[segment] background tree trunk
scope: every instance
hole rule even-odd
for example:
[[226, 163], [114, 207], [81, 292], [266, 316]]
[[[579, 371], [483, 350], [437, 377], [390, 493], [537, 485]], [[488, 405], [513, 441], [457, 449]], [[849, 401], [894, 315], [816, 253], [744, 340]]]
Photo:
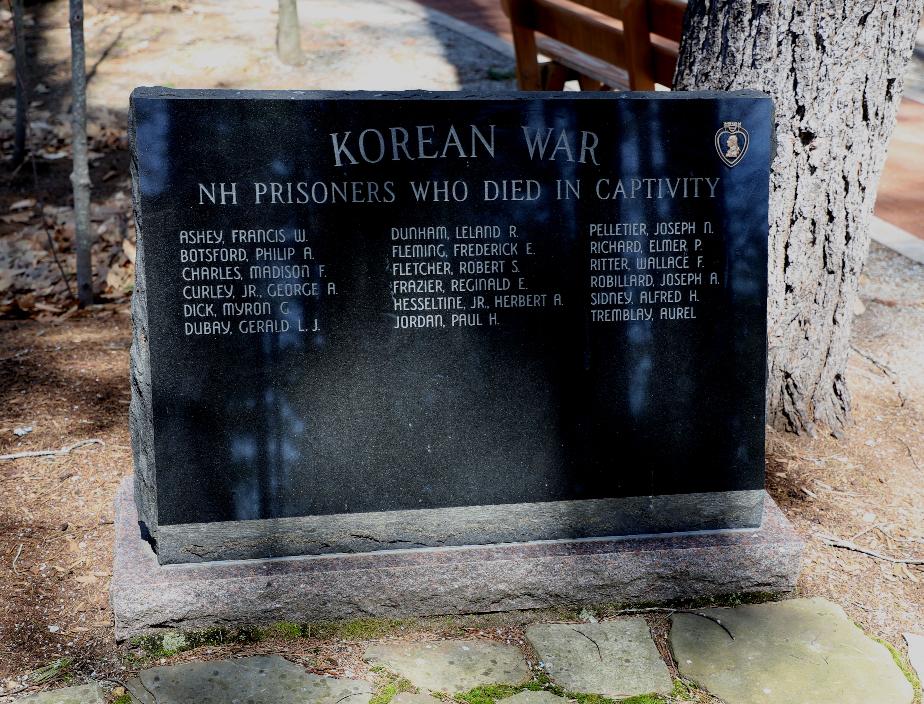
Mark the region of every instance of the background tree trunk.
[[904, 72], [912, 52], [923, 0], [691, 0], [686, 15], [675, 82], [676, 89], [761, 89], [775, 98], [777, 149], [771, 179], [770, 210], [768, 343], [768, 421], [776, 427], [796, 432], [814, 432], [817, 423], [839, 435], [849, 419], [850, 398], [845, 380], [852, 317], [860, 273], [868, 251], [870, 218], [889, 137], [895, 123]]
[[277, 28], [277, 50], [280, 60], [289, 65], [300, 65], [304, 63], [304, 58], [300, 44], [300, 32], [298, 20], [296, 0], [279, 0], [279, 6]]
[[26, 128], [28, 116], [28, 74], [26, 56], [23, 10], [23, 0], [12, 0], [12, 10], [15, 41], [14, 47], [15, 61], [15, 102], [16, 106], [14, 140], [13, 162], [12, 167], [17, 167], [21, 164], [25, 156]]
[[93, 303], [91, 244], [89, 225], [90, 195], [86, 127], [86, 87], [85, 52], [83, 26], [83, 0], [70, 0], [70, 22], [72, 78], [72, 140], [73, 166], [70, 178], [73, 186], [75, 221], [75, 240], [77, 275], [78, 303], [82, 308]]

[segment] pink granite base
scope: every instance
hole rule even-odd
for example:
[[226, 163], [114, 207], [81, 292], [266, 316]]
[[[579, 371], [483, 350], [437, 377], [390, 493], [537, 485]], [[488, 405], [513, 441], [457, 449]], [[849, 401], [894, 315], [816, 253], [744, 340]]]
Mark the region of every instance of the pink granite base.
[[795, 588], [803, 544], [774, 502], [768, 496], [760, 529], [648, 537], [590, 539], [385, 551], [366, 553], [159, 565], [153, 550], [141, 537], [129, 476], [117, 494], [115, 550], [111, 595], [117, 640], [161, 630], [264, 624], [281, 621], [306, 622], [355, 618], [490, 612], [567, 605], [654, 603], [684, 598], [746, 592], [787, 592]]

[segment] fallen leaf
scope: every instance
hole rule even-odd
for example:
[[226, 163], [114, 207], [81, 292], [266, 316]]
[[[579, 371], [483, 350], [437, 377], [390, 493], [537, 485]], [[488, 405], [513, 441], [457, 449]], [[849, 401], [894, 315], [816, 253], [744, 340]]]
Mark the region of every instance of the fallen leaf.
[[21, 212], [8, 215], [0, 216], [0, 220], [9, 223], [24, 223], [28, 222], [31, 218], [33, 214], [26, 212]]
[[15, 202], [9, 206], [9, 210], [13, 211], [25, 209], [34, 207], [37, 201], [33, 198], [27, 198]]

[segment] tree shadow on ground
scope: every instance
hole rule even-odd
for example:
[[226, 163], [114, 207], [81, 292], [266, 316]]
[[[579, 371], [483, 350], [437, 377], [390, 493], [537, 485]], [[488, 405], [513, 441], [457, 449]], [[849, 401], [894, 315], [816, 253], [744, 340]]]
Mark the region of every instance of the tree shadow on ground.
[[87, 341], [68, 342], [68, 338], [79, 337], [84, 325], [79, 322], [60, 328], [51, 344], [33, 334], [44, 327], [36, 323], [3, 323], [0, 329], [4, 339], [0, 349], [0, 418], [12, 420], [23, 419], [23, 426], [33, 416], [52, 414], [65, 418], [73, 416], [87, 422], [81, 423], [84, 434], [105, 434], [126, 423], [129, 393], [127, 365], [129, 339], [126, 319], [108, 335]]

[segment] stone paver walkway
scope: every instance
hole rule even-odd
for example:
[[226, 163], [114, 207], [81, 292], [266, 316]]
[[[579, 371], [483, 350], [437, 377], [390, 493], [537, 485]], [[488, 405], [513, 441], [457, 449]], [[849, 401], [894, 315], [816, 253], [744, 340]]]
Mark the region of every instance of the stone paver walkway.
[[102, 690], [97, 683], [64, 688], [25, 697], [18, 700], [18, 704], [103, 704], [105, 700]]
[[[194, 661], [144, 670], [126, 684], [135, 704], [368, 704], [375, 693], [377, 704], [458, 704], [463, 700], [432, 697], [426, 691], [457, 694], [485, 685], [507, 685], [493, 704], [576, 704], [556, 693], [601, 695], [616, 699], [652, 693], [652, 700], [664, 704], [679, 701], [665, 696], [672, 691], [672, 680], [643, 618], [631, 617], [597, 623], [537, 624], [526, 629], [527, 639], [540, 658], [540, 663], [559, 690], [538, 691], [543, 679], [529, 668], [523, 648], [488, 640], [384, 641], [366, 645], [365, 660], [409, 681], [419, 692], [400, 692], [389, 701], [383, 696], [388, 675], [374, 671], [368, 681], [318, 676], [279, 656], [262, 656], [216, 661]], [[913, 688], [886, 648], [865, 635], [837, 605], [817, 597], [672, 615], [669, 642], [680, 673], [726, 704], [912, 704]], [[99, 704], [108, 701], [97, 684], [89, 684], [21, 698], [16, 704]], [[924, 637], [908, 635], [911, 664], [919, 668]], [[493, 698], [489, 689], [482, 692], [486, 702]]]
[[372, 665], [380, 665], [410, 681], [414, 686], [428, 690], [453, 693], [466, 691], [480, 685], [493, 684], [520, 684], [529, 679], [531, 674], [521, 651], [514, 646], [485, 641], [450, 640], [419, 643], [402, 642], [373, 644], [367, 647], [365, 657]]
[[840, 607], [819, 597], [745, 606], [729, 609], [707, 609], [702, 612], [718, 619], [733, 634], [734, 640], [717, 624], [703, 617], [690, 614], [675, 614], [672, 618], [670, 641], [680, 672], [729, 704], [910, 704], [914, 698], [912, 688], [885, 647], [868, 638], [846, 615]]
[[190, 662], [178, 665], [152, 668], [141, 672], [139, 676], [141, 687], [132, 686], [132, 694], [144, 704], [281, 704], [368, 704], [373, 692], [373, 685], [363, 681], [325, 677], [307, 673], [303, 668], [279, 656], [259, 656], [224, 661]]
[[659, 655], [644, 618], [635, 617], [603, 623], [573, 624], [541, 624], [530, 627], [525, 634], [553, 681], [567, 691], [593, 693], [616, 698], [652, 693], [669, 693], [673, 686], [667, 667]]

